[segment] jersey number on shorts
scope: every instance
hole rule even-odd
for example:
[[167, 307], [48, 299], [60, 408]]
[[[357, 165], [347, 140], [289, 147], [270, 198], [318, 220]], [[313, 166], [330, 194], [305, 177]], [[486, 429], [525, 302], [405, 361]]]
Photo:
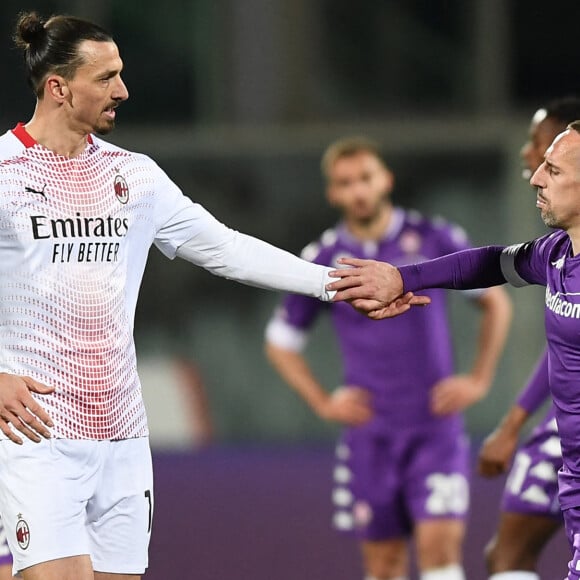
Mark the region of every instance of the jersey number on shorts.
[[431, 491], [426, 501], [426, 511], [430, 514], [434, 515], [453, 514], [462, 514], [466, 512], [468, 507], [469, 497], [468, 487], [466, 479], [463, 475], [457, 473], [453, 474], [433, 473], [427, 478], [426, 485]]
[[532, 461], [531, 457], [527, 453], [520, 452], [516, 454], [513, 465], [506, 484], [507, 489], [514, 495], [518, 495], [521, 490]]

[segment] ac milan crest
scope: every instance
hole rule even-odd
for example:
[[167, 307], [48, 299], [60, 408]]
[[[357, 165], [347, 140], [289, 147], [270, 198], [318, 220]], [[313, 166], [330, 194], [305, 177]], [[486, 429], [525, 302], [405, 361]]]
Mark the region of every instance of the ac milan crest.
[[28, 548], [30, 541], [30, 531], [27, 522], [21, 518], [19, 513], [19, 518], [16, 525], [16, 536], [19, 547], [24, 550]]
[[129, 189], [126, 181], [124, 177], [120, 175], [115, 175], [114, 185], [115, 195], [120, 203], [125, 204], [128, 202], [129, 196]]

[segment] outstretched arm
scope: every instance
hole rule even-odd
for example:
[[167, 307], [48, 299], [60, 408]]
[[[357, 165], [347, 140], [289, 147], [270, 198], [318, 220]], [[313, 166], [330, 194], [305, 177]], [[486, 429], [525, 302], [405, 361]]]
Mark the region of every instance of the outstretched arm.
[[385, 318], [390, 304], [404, 293], [430, 288], [469, 289], [495, 286], [507, 282], [501, 270], [500, 258], [504, 248], [500, 246], [487, 246], [458, 252], [417, 264], [397, 268], [385, 262], [347, 258], [339, 259], [340, 264], [352, 267], [332, 271], [329, 276], [341, 279], [327, 285], [328, 290], [337, 292], [333, 301], [347, 300], [356, 308], [366, 313], [369, 317], [377, 319]]

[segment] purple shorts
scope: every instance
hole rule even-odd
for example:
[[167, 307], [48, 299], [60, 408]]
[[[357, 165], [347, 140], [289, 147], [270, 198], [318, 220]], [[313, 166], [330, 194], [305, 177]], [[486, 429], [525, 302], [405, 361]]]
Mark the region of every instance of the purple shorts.
[[561, 521], [562, 517], [558, 497], [558, 472], [562, 465], [562, 461], [559, 437], [554, 419], [541, 423], [532, 433], [515, 455], [513, 464], [506, 482], [502, 500], [502, 511], [507, 512], [513, 512], [528, 515], [547, 516]]
[[336, 448], [337, 459], [334, 474], [333, 502], [335, 507], [334, 524], [336, 530], [353, 533], [361, 539], [378, 540], [399, 537], [408, 537], [412, 532], [415, 522], [428, 519], [443, 518], [465, 519], [469, 505], [469, 444], [465, 435], [454, 430], [450, 432], [440, 428], [434, 429], [400, 431], [378, 434], [359, 429], [347, 430]]

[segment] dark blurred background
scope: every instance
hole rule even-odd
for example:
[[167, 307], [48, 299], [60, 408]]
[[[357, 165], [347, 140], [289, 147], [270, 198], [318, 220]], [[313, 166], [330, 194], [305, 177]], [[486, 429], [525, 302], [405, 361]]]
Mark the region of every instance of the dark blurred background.
[[[350, 134], [364, 134], [378, 140], [397, 179], [394, 201], [431, 215], [440, 214], [464, 226], [475, 244], [520, 242], [543, 232], [530, 186], [522, 179], [519, 155], [532, 113], [550, 98], [580, 93], [578, 67], [579, 0], [338, 0], [37, 0], [4, 0], [0, 5], [0, 74], [3, 81], [0, 117], [5, 130], [30, 117], [35, 103], [21, 72], [20, 56], [9, 41], [18, 11], [33, 8], [46, 15], [60, 11], [94, 19], [113, 33], [122, 53], [130, 99], [118, 112], [118, 129], [108, 138], [119, 145], [150, 154], [189, 195], [229, 225], [297, 253], [338, 217], [325, 204], [318, 159], [331, 140]], [[270, 369], [262, 353], [263, 329], [280, 296], [219, 279], [178, 260], [172, 264], [153, 248], [137, 311], [136, 338], [155, 449], [191, 449], [197, 441], [184, 403], [183, 379], [168, 379], [175, 359], [190, 361], [205, 386], [216, 441], [226, 445], [330, 445], [338, 430], [319, 421]], [[492, 394], [467, 413], [469, 431], [476, 441], [489, 431], [523, 384], [543, 346], [541, 289], [509, 290], [515, 302], [515, 320]], [[330, 389], [340, 383], [340, 365], [328, 323], [321, 320], [307, 354]], [[451, 299], [459, 369], [470, 367], [477, 317], [467, 302], [455, 294]]]

